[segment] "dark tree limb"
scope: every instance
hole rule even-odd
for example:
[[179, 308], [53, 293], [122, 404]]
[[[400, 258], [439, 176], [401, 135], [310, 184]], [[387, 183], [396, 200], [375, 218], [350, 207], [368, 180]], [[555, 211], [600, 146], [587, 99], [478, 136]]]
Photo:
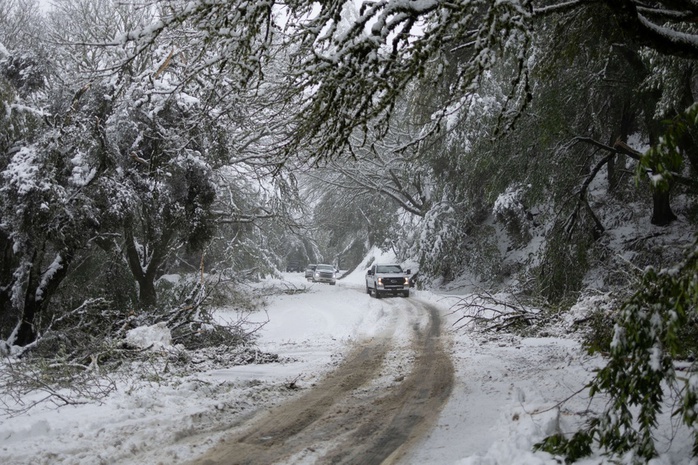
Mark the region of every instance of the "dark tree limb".
[[605, 228], [592, 209], [588, 202], [587, 195], [589, 187], [597, 175], [604, 166], [612, 160], [615, 154], [611, 153], [602, 158], [594, 167], [580, 188], [579, 192], [577, 193], [578, 199], [573, 212], [568, 219], [565, 228], [568, 237], [571, 235], [579, 215], [580, 209], [584, 207], [595, 223], [594, 234], [594, 239], [599, 239], [605, 230]]

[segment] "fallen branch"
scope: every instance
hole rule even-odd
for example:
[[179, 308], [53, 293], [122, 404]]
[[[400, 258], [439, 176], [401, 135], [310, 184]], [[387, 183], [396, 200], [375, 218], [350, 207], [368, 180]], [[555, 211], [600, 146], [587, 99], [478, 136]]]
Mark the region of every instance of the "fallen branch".
[[484, 331], [494, 331], [498, 332], [507, 330], [515, 326], [531, 326], [541, 321], [543, 317], [540, 313], [529, 310], [519, 302], [515, 303], [500, 299], [488, 292], [484, 291], [460, 299], [452, 308], [453, 312], [461, 311], [465, 313], [453, 324], [458, 329], [466, 328], [470, 323], [481, 326]]

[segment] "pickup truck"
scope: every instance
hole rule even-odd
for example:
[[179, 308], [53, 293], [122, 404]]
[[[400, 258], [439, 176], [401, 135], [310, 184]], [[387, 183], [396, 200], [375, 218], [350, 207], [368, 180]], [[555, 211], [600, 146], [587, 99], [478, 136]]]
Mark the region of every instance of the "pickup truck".
[[410, 281], [409, 276], [411, 272], [410, 270], [403, 271], [402, 267], [397, 264], [373, 264], [367, 271], [365, 279], [366, 281], [366, 291], [369, 295], [373, 294], [376, 298], [380, 298], [384, 295], [389, 294], [400, 294], [405, 297], [409, 297], [410, 291]]

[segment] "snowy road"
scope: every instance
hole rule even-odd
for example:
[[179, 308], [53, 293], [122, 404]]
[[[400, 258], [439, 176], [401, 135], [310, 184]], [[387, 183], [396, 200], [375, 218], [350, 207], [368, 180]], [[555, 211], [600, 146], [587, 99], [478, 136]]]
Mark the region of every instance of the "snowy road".
[[[306, 392], [234, 429], [232, 436], [192, 463], [198, 465], [296, 463], [371, 464], [390, 463], [400, 458], [406, 448], [429, 430], [450, 393], [453, 383], [453, 366], [443, 347], [439, 311], [428, 304], [410, 299], [395, 298], [381, 301], [380, 315], [390, 323], [377, 322], [383, 328], [378, 334], [351, 344], [349, 353], [336, 369]], [[399, 370], [405, 374], [393, 373], [386, 361], [390, 357], [403, 360]], [[406, 325], [412, 328], [410, 343], [404, 347], [399, 336]], [[354, 313], [362, 313], [362, 308], [353, 308]], [[356, 296], [355, 301], [360, 302], [363, 298]]]
[[[277, 295], [269, 300], [267, 309], [250, 317], [266, 323], [259, 333], [259, 349], [278, 354], [282, 362], [209, 369], [181, 377], [154, 363], [149, 380], [114, 379], [119, 388], [102, 402], [71, 405], [56, 409], [45, 403], [20, 416], [0, 417], [0, 462], [15, 465], [133, 465], [243, 463], [311, 464], [340, 463], [380, 463], [406, 465], [556, 465], [558, 460], [544, 453], [531, 453], [532, 443], [561, 428], [566, 431], [590, 405], [584, 397], [562, 409], [556, 404], [586, 383], [597, 362], [583, 355], [578, 343], [561, 337], [525, 338], [504, 334], [484, 334], [452, 326], [459, 317], [450, 310], [453, 299], [418, 290], [411, 298], [374, 299], [365, 294], [361, 274], [341, 281], [335, 286], [307, 283], [299, 274], [287, 274], [274, 286], [308, 287], [307, 292]], [[219, 313], [222, 319], [238, 317], [233, 310]]]

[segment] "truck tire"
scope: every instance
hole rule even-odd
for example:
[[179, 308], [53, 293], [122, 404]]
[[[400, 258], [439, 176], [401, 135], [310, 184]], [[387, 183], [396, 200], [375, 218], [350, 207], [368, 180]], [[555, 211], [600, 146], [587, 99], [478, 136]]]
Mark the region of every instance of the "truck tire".
[[378, 291], [377, 286], [374, 288], [375, 296], [378, 300], [379, 299], [382, 297], [380, 292]]

